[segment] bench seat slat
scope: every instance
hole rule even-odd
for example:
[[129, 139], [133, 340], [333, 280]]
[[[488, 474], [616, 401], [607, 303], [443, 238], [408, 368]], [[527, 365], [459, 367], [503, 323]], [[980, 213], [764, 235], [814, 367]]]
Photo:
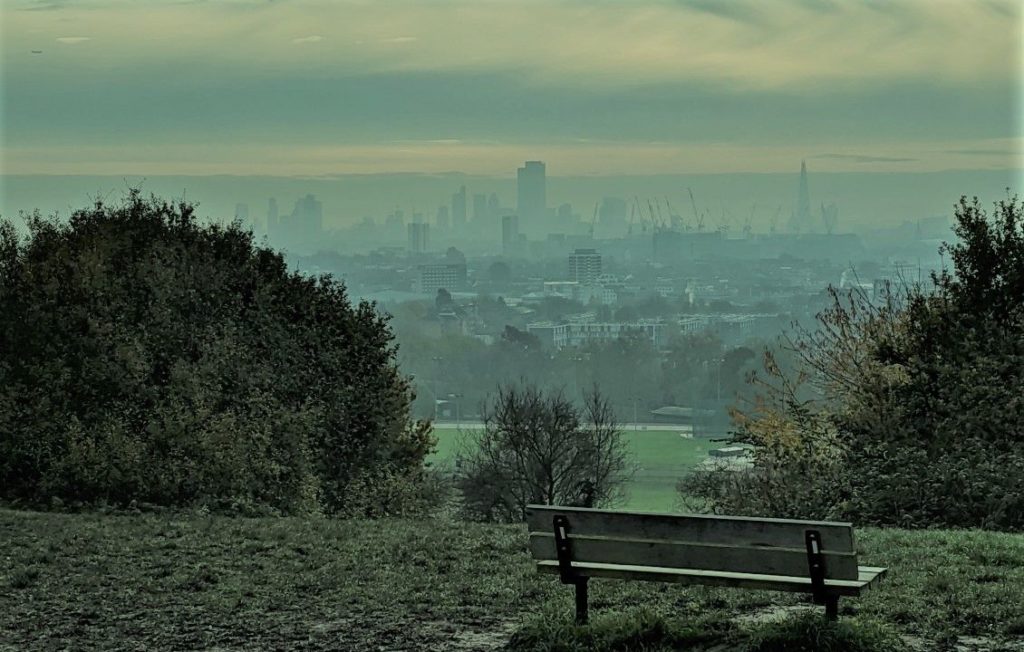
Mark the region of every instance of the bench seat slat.
[[[811, 583], [809, 578], [749, 573], [670, 568], [590, 562], [573, 562], [574, 573], [587, 577], [597, 577], [632, 580], [639, 580], [720, 586], [724, 587], [811, 593]], [[875, 567], [860, 567], [857, 580], [825, 580], [825, 587], [828, 593], [837, 596], [857, 596], [877, 583], [884, 575], [887, 569]], [[558, 574], [559, 569], [557, 560], [543, 560], [536, 563], [539, 572]]]
[[[573, 559], [589, 562], [650, 566], [662, 568], [680, 568], [790, 576], [809, 576], [806, 549], [759, 547], [650, 540], [583, 535], [569, 533]], [[824, 553], [825, 578], [853, 580], [858, 578], [857, 556], [853, 553]], [[530, 535], [530, 548], [535, 559], [557, 560], [554, 534], [536, 532]]]
[[531, 505], [527, 509], [527, 523], [531, 532], [545, 533], [552, 532], [552, 520], [555, 515], [564, 515], [569, 519], [571, 533], [613, 537], [758, 547], [803, 548], [807, 529], [821, 532], [822, 552], [854, 553], [855, 549], [852, 524], [844, 523], [780, 519], [608, 511], [603, 510], [557, 506]]

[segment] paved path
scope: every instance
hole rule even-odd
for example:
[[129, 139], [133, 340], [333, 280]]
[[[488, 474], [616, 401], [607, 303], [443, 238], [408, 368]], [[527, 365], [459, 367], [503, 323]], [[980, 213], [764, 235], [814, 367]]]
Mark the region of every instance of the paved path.
[[[646, 430], [669, 431], [687, 432], [691, 430], [691, 425], [686, 425], [655, 423], [624, 423], [619, 426], [624, 431], [641, 431]], [[452, 421], [438, 421], [432, 422], [435, 428], [453, 429], [458, 428], [469, 430], [483, 429], [483, 423], [478, 421], [462, 421], [458, 422]]]

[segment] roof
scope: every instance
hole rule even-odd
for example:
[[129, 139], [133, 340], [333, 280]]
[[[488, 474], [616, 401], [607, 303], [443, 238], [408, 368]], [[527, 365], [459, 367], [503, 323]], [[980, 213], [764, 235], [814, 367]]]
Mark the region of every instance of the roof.
[[691, 407], [677, 406], [665, 406], [651, 411], [650, 413], [658, 416], [690, 418], [694, 416], [706, 416], [714, 413], [714, 410], [702, 409], [695, 409]]

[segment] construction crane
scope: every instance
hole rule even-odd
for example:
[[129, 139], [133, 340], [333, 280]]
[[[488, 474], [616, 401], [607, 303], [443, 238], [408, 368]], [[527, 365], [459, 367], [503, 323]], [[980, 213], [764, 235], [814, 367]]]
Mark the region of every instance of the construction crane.
[[823, 223], [827, 234], [832, 235], [836, 228], [838, 220], [838, 207], [834, 202], [826, 206], [822, 203], [821, 210]]
[[649, 197], [647, 201], [649, 213], [653, 229], [656, 231], [664, 228], [664, 221], [660, 212], [660, 207], [656, 211], [657, 202], [652, 203]]
[[639, 215], [642, 233], [646, 234], [648, 227], [649, 223], [648, 219], [644, 217], [641, 205], [638, 196], [634, 195], [635, 207], [638, 215]]
[[693, 193], [691, 188], [687, 188], [691, 201], [692, 208], [694, 213], [695, 227], [696, 231], [703, 232], [705, 224], [705, 214], [698, 210]]
[[769, 230], [769, 234], [775, 234], [776, 230], [777, 221], [780, 214], [782, 210], [783, 206], [780, 204], [778, 207], [776, 212], [772, 218], [770, 223]]
[[666, 207], [670, 217], [672, 229], [677, 229], [681, 228], [685, 231], [689, 230], [681, 215], [674, 212], [667, 196], [665, 196]]
[[731, 219], [731, 214], [727, 212], [727, 211], [723, 203], [720, 221], [718, 226], [716, 230], [724, 236], [729, 232], [730, 228], [729, 222]]
[[745, 223], [742, 230], [745, 238], [750, 238], [752, 233], [752, 223], [756, 209], [756, 203], [754, 203], [751, 209], [750, 214]]
[[589, 234], [591, 239], [593, 240], [594, 236], [595, 227], [598, 215], [599, 207], [599, 202], [595, 202], [595, 206], [593, 214], [592, 220], [589, 227]]

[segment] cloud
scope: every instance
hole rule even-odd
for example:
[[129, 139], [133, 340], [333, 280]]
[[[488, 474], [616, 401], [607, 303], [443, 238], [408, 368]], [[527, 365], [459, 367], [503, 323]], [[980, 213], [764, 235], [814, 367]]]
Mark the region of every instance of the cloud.
[[1010, 149], [999, 149], [984, 148], [980, 149], [958, 149], [944, 150], [943, 153], [973, 156], [980, 156], [1019, 155], [1021, 152]]
[[[806, 151], [802, 146], [751, 146], [741, 143], [710, 144], [697, 147], [687, 144], [654, 144], [641, 142], [574, 143], [522, 142], [508, 144], [444, 139], [432, 141], [349, 144], [267, 145], [251, 143], [182, 142], [149, 148], [123, 143], [76, 146], [57, 144], [47, 147], [4, 147], [0, 154], [10, 174], [120, 174], [127, 170], [140, 175], [181, 174], [226, 174], [282, 176], [404, 172], [435, 174], [455, 169], [493, 176], [507, 176], [515, 163], [525, 160], [545, 160], [552, 175], [575, 176], [627, 174], [694, 174], [736, 172], [796, 172]], [[920, 156], [917, 162], [909, 166], [896, 157], [862, 157], [880, 160], [867, 165], [853, 154], [822, 160], [811, 167], [813, 172], [930, 172], [962, 168], [962, 159], [954, 155], [936, 156], [932, 150], [915, 143], [901, 143], [893, 147]], [[991, 157], [974, 164], [973, 169], [1013, 169], [1014, 161], [1005, 157]], [[953, 148], [970, 147], [969, 143], [942, 143]]]
[[92, 40], [91, 37], [79, 36], [64, 36], [54, 39], [58, 42], [66, 44], [76, 44]]
[[[619, 3], [572, 0], [509, 3], [461, 0], [433, 3], [405, 0], [383, 3], [354, 0], [325, 3], [303, 0], [275, 3], [237, 2], [169, 3], [84, 0], [45, 12], [13, 12], [9, 20], [12, 34], [52, 28], [52, 18], [41, 15], [56, 13], [112, 43], [110, 56], [136, 66], [180, 60], [204, 61], [243, 68], [306, 69], [309, 64], [304, 52], [284, 49], [284, 43], [310, 43], [326, 23], [332, 26], [331, 39], [324, 39], [322, 65], [325, 73], [448, 72], [515, 72], [533, 84], [608, 87], [710, 81], [741, 89], [798, 88], [810, 93], [818, 82], [870, 85], [918, 78], [953, 84], [982, 80], [1016, 83], [1020, 50], [1020, 4], [1011, 0], [976, 1], [904, 0], [889, 3], [782, 0], [766, 5], [747, 1], [730, 3], [701, 0]], [[152, 41], [166, 38], [171, 29], [177, 38], [166, 47], [152, 48]], [[417, 48], [385, 47], [416, 42]]]
[[860, 163], [884, 163], [907, 162], [917, 162], [918, 158], [882, 156], [878, 156], [851, 154], [839, 154], [828, 153], [807, 157], [813, 159], [823, 159], [842, 160]]
[[300, 37], [292, 39], [292, 42], [297, 44], [312, 43], [323, 41], [324, 37], [320, 35], [307, 35], [309, 36]]

